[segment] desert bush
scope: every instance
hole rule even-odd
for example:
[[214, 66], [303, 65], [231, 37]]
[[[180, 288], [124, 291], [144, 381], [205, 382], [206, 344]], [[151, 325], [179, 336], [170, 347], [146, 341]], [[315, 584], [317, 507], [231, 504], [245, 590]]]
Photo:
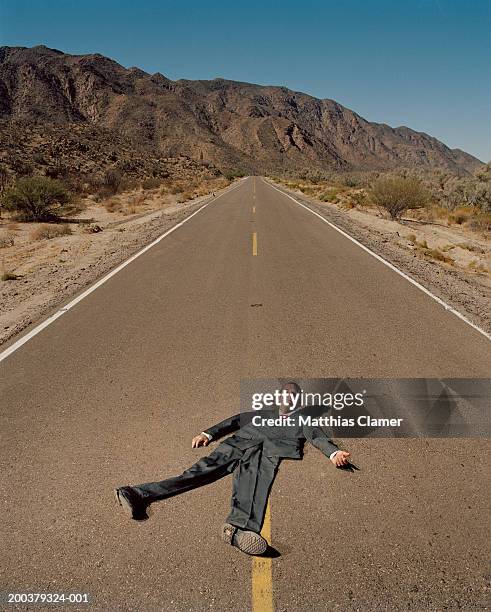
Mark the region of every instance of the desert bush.
[[464, 210], [462, 208], [452, 213], [448, 216], [448, 221], [455, 224], [460, 225], [468, 221], [471, 215], [472, 214], [470, 210]]
[[183, 190], [183, 185], [180, 183], [176, 183], [174, 184], [169, 186], [168, 190], [170, 194], [175, 195], [176, 195], [182, 192]]
[[478, 262], [478, 260], [472, 260], [468, 265], [467, 267], [472, 271], [482, 274], [487, 274], [489, 271], [487, 267], [482, 263]]
[[194, 193], [191, 191], [184, 191], [178, 196], [177, 201], [179, 203], [183, 203], [194, 198]]
[[0, 249], [5, 249], [5, 248], [10, 246], [14, 246], [15, 242], [15, 236], [13, 232], [8, 232], [2, 236], [0, 236]]
[[27, 176], [31, 175], [33, 171], [33, 167], [31, 163], [25, 161], [19, 158], [13, 158], [10, 163], [11, 168], [16, 176]]
[[14, 246], [15, 242], [15, 237], [14, 233], [10, 231], [3, 235], [0, 235], [0, 248], [5, 248], [9, 247]]
[[121, 186], [122, 182], [122, 174], [117, 168], [111, 168], [106, 170], [103, 176], [101, 183], [105, 193], [110, 194], [116, 194], [119, 190]]
[[474, 207], [485, 213], [491, 211], [491, 165], [487, 164], [478, 170], [474, 176], [460, 177], [452, 176], [447, 179], [437, 194], [443, 206], [451, 210], [460, 207]]
[[67, 224], [58, 225], [50, 224], [42, 224], [30, 233], [30, 240], [37, 241], [47, 239], [51, 239], [72, 234], [71, 227]]
[[70, 171], [69, 167], [65, 164], [61, 162], [56, 162], [52, 165], [47, 167], [45, 171], [45, 175], [49, 178], [56, 179], [64, 179], [70, 175]]
[[467, 243], [460, 243], [455, 246], [457, 246], [468, 251], [475, 252], [480, 254], [484, 254], [487, 252], [481, 247], [473, 244]]
[[487, 213], [482, 213], [474, 216], [470, 221], [468, 225], [469, 228], [475, 231], [482, 232], [486, 233], [491, 232], [491, 213], [489, 212]]
[[6, 187], [8, 183], [9, 179], [9, 174], [6, 168], [3, 164], [0, 164], [0, 192], [2, 192]]
[[362, 207], [367, 205], [367, 195], [365, 192], [361, 191], [357, 191], [350, 194], [350, 198], [353, 205]]
[[71, 193], [67, 189], [60, 181], [46, 177], [38, 176], [34, 177], [25, 177], [18, 180], [14, 186], [6, 190], [2, 196], [1, 201], [2, 207], [7, 210], [15, 212], [19, 219], [27, 221], [34, 221], [54, 219], [59, 215], [63, 206], [67, 205], [72, 199]]
[[86, 234], [90, 234], [99, 233], [103, 231], [103, 228], [96, 224], [91, 224], [83, 226], [82, 231], [82, 232]]
[[246, 176], [246, 173], [242, 170], [229, 170], [223, 172], [224, 177], [228, 179], [228, 180], [232, 180], [236, 178], [240, 178]]
[[425, 256], [429, 258], [434, 259], [438, 261], [452, 265], [455, 261], [450, 257], [443, 253], [438, 249], [434, 248], [436, 249], [429, 249], [425, 251]]
[[429, 193], [418, 179], [410, 177], [406, 178], [395, 176], [393, 177], [384, 177], [377, 179], [373, 185], [370, 193], [372, 201], [378, 206], [388, 212], [391, 218], [396, 219], [400, 218], [407, 209], [421, 208], [426, 205], [429, 199]]
[[40, 164], [44, 164], [46, 163], [43, 155], [40, 151], [36, 151], [33, 155], [32, 158], [35, 163]]
[[121, 202], [115, 199], [109, 199], [104, 202], [104, 206], [107, 212], [112, 213], [120, 211], [122, 207]]
[[155, 177], [150, 177], [152, 178], [147, 178], [143, 180], [141, 184], [142, 188], [142, 189], [146, 190], [159, 188], [161, 184], [161, 180]]

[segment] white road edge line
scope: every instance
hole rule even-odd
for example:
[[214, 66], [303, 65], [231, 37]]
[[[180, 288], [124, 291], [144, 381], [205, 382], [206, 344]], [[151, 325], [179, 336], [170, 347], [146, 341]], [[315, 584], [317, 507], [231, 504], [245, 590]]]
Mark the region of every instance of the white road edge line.
[[216, 197], [210, 199], [194, 212], [179, 223], [173, 226], [149, 244], [126, 260], [92, 285], [78, 296], [69, 302], [6, 349], [0, 353], [0, 363], [4, 360], [57, 319], [70, 310], [81, 301], [136, 259], [149, 250], [167, 236], [179, 228], [205, 208], [220, 198], [241, 186], [244, 182], [244, 180]]
[[445, 310], [449, 311], [481, 334], [489, 340], [491, 340], [491, 335], [473, 323], [462, 314], [426, 288], [414, 279], [405, 273], [388, 261], [364, 245], [347, 233], [321, 215], [300, 202], [292, 196], [269, 182], [262, 179], [265, 183], [285, 196], [289, 198], [312, 214], [316, 216], [335, 230], [391, 269], [441, 305]]

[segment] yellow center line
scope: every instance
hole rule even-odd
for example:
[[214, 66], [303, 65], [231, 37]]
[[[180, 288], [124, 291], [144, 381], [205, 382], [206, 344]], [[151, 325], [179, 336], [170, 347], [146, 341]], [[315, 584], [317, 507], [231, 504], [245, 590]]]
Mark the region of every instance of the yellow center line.
[[257, 234], [255, 231], [252, 235], [252, 251], [253, 256], [257, 256]]
[[[273, 601], [272, 570], [272, 559], [264, 557], [254, 557], [252, 560], [252, 612], [274, 612]], [[267, 540], [269, 545], [271, 542], [271, 520], [270, 503], [268, 500], [263, 527], [260, 534]]]

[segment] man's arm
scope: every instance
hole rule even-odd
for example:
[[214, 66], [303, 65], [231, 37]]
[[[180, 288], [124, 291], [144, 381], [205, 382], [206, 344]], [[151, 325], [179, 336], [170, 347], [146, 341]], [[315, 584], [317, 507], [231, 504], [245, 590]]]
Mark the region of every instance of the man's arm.
[[195, 448], [202, 446], [207, 446], [211, 440], [215, 440], [235, 432], [244, 425], [250, 422], [257, 413], [257, 411], [253, 412], [240, 413], [228, 418], [221, 422], [205, 430], [193, 438], [192, 443], [192, 447]]
[[332, 441], [323, 429], [319, 427], [314, 427], [304, 426], [304, 432], [306, 439], [327, 456], [337, 467], [341, 467], [349, 462], [350, 452], [340, 450], [337, 445], [332, 442]]

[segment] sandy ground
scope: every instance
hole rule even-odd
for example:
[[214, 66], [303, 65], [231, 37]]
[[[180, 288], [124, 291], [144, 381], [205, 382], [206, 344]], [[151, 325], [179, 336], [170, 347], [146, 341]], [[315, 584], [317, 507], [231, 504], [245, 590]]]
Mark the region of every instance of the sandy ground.
[[[179, 196], [160, 195], [158, 189], [145, 192], [128, 193], [113, 197], [114, 206], [110, 213], [102, 201], [99, 205], [90, 197], [85, 200], [83, 211], [74, 217], [74, 223], [69, 224], [72, 234], [49, 239], [34, 240], [32, 235], [42, 224], [14, 222], [8, 218], [0, 219], [0, 244], [4, 244], [8, 236], [14, 239], [14, 245], [0, 247], [0, 273], [10, 272], [18, 277], [14, 280], [0, 281], [0, 345], [24, 328], [91, 283], [190, 214], [214, 195], [208, 194], [183, 203], [179, 202]], [[231, 187], [215, 192], [216, 196]]]
[[339, 205], [321, 201], [305, 195], [301, 191], [288, 189], [280, 183], [274, 183], [282, 190], [293, 195], [296, 199], [314, 210], [408, 274], [467, 317], [482, 329], [491, 332], [491, 237], [470, 230], [464, 227], [422, 222], [408, 219], [394, 221], [383, 217], [382, 213], [373, 208], [358, 208], [346, 209]]

